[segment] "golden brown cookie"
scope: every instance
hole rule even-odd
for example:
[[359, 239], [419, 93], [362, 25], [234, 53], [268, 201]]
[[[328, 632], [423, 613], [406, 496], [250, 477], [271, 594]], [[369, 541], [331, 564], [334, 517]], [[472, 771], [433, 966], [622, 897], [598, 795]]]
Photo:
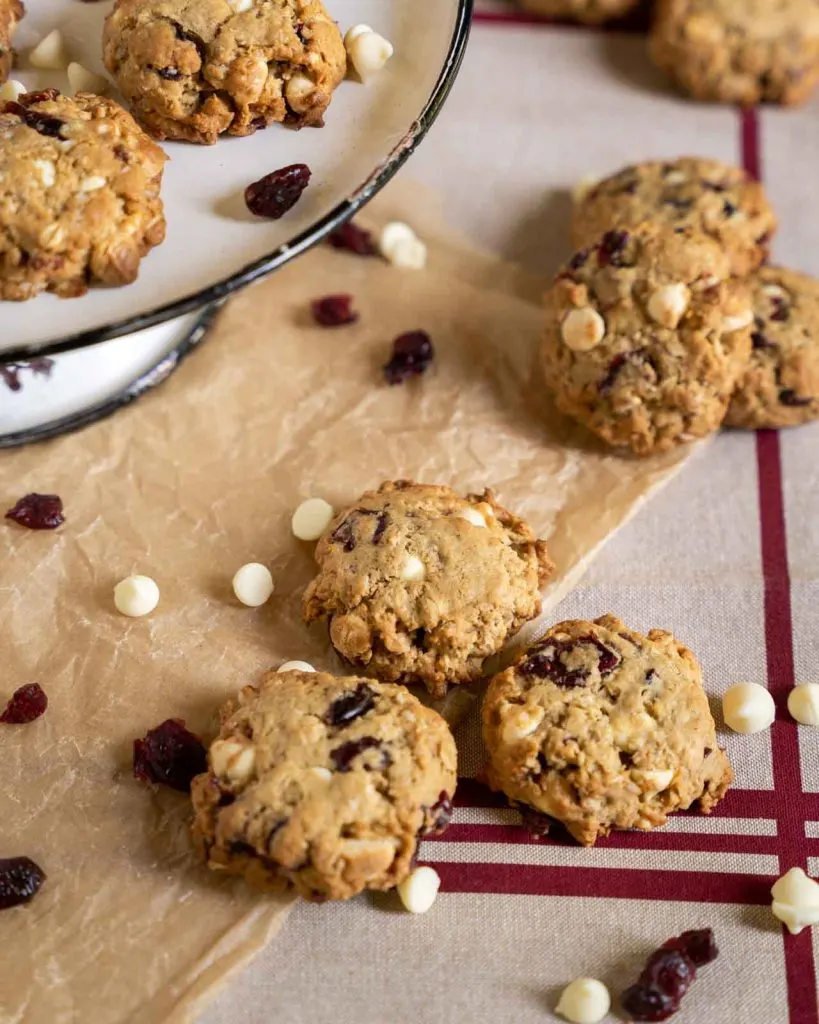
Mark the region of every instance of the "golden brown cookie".
[[646, 636], [629, 629], [611, 614], [593, 621], [568, 621], [555, 625], [515, 665], [491, 679], [482, 710], [483, 734], [489, 757], [488, 782], [512, 799], [562, 823], [578, 841], [589, 846], [613, 828], [635, 828], [648, 830], [665, 824], [668, 814], [698, 802], [700, 811], [708, 814], [730, 786], [734, 776], [725, 753], [719, 749], [700, 668], [692, 653], [667, 632], [652, 629]]
[[635, 8], [642, 0], [519, 0], [522, 8], [536, 14], [547, 18], [572, 20], [589, 24], [596, 24], [621, 18]]
[[244, 876], [252, 886], [276, 891], [291, 885], [309, 900], [346, 899], [365, 889], [387, 890], [395, 886], [409, 873], [420, 837], [442, 831], [449, 821], [456, 782], [456, 746], [445, 721], [401, 687], [357, 678], [337, 678], [327, 674], [291, 671], [266, 674], [259, 687], [248, 687], [223, 711], [221, 731], [208, 750], [209, 771], [193, 780], [194, 836], [210, 867]]
[[813, 0], [658, 0], [650, 41], [650, 52], [655, 63], [696, 99], [753, 105], [763, 101], [786, 104], [802, 103], [810, 94], [819, 80], [819, 5]]
[[327, 616], [332, 644], [347, 662], [383, 680], [423, 683], [434, 697], [443, 697], [449, 686], [478, 680], [484, 660], [501, 649], [509, 638], [541, 609], [540, 589], [553, 569], [545, 548], [524, 522], [497, 504], [490, 491], [461, 498], [447, 487], [399, 481], [366, 493], [352, 506], [339, 514], [319, 542], [315, 554], [320, 570], [303, 595], [303, 613], [307, 623]]
[[778, 267], [764, 267], [750, 279], [754, 316], [754, 327], [751, 335], [752, 351], [749, 365], [737, 385], [725, 421], [728, 426], [756, 429], [794, 426], [819, 418], [819, 281], [797, 272]]
[[648, 221], [634, 230], [610, 230], [593, 248], [579, 251], [557, 277], [546, 298], [546, 325], [542, 346], [543, 371], [560, 410], [578, 420], [611, 446], [631, 448], [639, 456], [666, 450], [716, 430], [724, 418], [733, 389], [747, 363], [750, 350], [751, 302], [745, 286], [730, 277], [729, 259], [715, 241], [688, 228], [675, 228]]
[[25, 300], [47, 290], [65, 298], [83, 295], [92, 281], [115, 286], [136, 280], [141, 259], [164, 239], [165, 227], [160, 191], [165, 154], [139, 127], [131, 116], [116, 102], [85, 92], [70, 98], [52, 90], [22, 95], [18, 101], [0, 105], [0, 299]]
[[287, 121], [297, 126], [321, 126], [333, 93], [346, 73], [346, 54], [339, 29], [318, 0], [119, 0], [106, 20], [103, 43], [105, 64], [142, 124], [156, 137], [211, 144], [222, 134], [245, 136], [272, 123]]
[[0, 0], [0, 84], [5, 81], [9, 74], [13, 63], [12, 39], [17, 24], [24, 14], [24, 7], [20, 0]]
[[572, 235], [575, 246], [581, 248], [594, 244], [604, 232], [613, 228], [633, 228], [644, 221], [653, 220], [675, 227], [688, 227], [700, 231], [719, 242], [729, 256], [734, 275], [745, 276], [765, 260], [776, 225], [775, 216], [761, 185], [740, 168], [703, 158], [682, 157], [675, 160], [646, 162], [626, 167], [588, 187], [579, 197], [573, 211]]

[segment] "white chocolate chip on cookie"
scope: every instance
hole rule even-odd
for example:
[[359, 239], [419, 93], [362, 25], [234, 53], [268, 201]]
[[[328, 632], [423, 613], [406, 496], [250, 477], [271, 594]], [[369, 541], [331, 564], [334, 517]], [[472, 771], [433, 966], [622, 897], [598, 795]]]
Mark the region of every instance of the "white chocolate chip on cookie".
[[464, 520], [474, 526], [480, 528], [486, 528], [486, 519], [477, 509], [470, 507], [455, 512], [455, 517]]
[[598, 312], [590, 307], [584, 307], [576, 309], [572, 309], [564, 318], [561, 325], [561, 334], [563, 341], [567, 347], [574, 351], [583, 352], [591, 350], [599, 344], [605, 336], [606, 326], [604, 319]]
[[276, 671], [280, 673], [290, 671], [298, 671], [310, 673], [314, 673], [316, 670], [311, 664], [304, 661], [294, 660], [283, 663]]
[[425, 567], [421, 559], [413, 555], [408, 555], [403, 564], [401, 571], [401, 579], [407, 581], [419, 581], [424, 579], [425, 575]]
[[657, 323], [670, 329], [676, 328], [688, 308], [690, 297], [689, 289], [683, 283], [674, 283], [657, 288], [649, 297], [646, 307], [650, 317]]

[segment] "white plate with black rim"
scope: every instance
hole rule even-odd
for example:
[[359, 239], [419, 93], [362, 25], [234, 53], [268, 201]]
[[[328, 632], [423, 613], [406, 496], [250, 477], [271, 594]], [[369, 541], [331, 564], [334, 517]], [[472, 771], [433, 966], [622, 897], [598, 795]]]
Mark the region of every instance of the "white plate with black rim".
[[[39, 428], [48, 422], [49, 389], [61, 377], [60, 391], [70, 391], [87, 377], [80, 351], [97, 362], [115, 347], [102, 346], [89, 353], [87, 347], [118, 338], [118, 351], [128, 351], [125, 336], [171, 321], [222, 300], [232, 292], [264, 276], [310, 248], [359, 209], [401, 168], [434, 121], [455, 79], [466, 46], [473, 0], [324, 0], [329, 11], [343, 29], [364, 22], [393, 42], [395, 55], [384, 70], [364, 84], [347, 80], [337, 90], [323, 129], [292, 130], [276, 125], [247, 138], [225, 138], [212, 147], [163, 142], [169, 156], [162, 187], [167, 223], [166, 240], [143, 260], [137, 282], [124, 288], [93, 287], [83, 297], [63, 300], [47, 293], [22, 303], [0, 302], [0, 362], [21, 362], [29, 358], [72, 353], [70, 379], [52, 372], [51, 379], [25, 371], [18, 376], [22, 387], [12, 393], [0, 379], [0, 445], [5, 434], [24, 440], [33, 424], [26, 395], [37, 394]], [[71, 59], [102, 75], [101, 26], [113, 3], [75, 0], [33, 0], [18, 29], [14, 44], [23, 57], [13, 75], [32, 91], [49, 87], [70, 91], [64, 73], [28, 69], [25, 52], [55, 27], [63, 32]], [[306, 163], [312, 171], [311, 183], [296, 206], [279, 221], [262, 220], [248, 213], [243, 200], [245, 186], [271, 171], [292, 163]], [[153, 362], [161, 361], [197, 327], [190, 322], [184, 331], [169, 325]], [[88, 419], [89, 406], [78, 394], [72, 411]], [[151, 357], [138, 375], [150, 377]], [[103, 399], [108, 411], [116, 388]], [[112, 376], [122, 384], [122, 366]]]

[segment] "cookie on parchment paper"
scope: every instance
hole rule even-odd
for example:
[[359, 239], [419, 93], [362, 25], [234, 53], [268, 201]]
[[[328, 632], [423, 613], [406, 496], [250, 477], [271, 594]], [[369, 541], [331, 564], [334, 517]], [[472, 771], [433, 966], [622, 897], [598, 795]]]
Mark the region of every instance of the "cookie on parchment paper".
[[689, 227], [700, 231], [719, 242], [729, 256], [733, 273], [743, 277], [765, 261], [777, 221], [762, 185], [740, 168], [711, 159], [694, 157], [682, 157], [674, 160], [649, 161], [625, 167], [610, 175], [585, 187], [578, 195], [573, 212], [572, 234], [575, 247], [583, 248], [596, 242], [605, 231], [614, 228], [633, 228], [647, 220], [654, 220], [675, 227]]
[[139, 120], [156, 138], [211, 144], [222, 134], [245, 136], [272, 123], [287, 121], [297, 126], [319, 126], [346, 69], [346, 53], [339, 28], [319, 0], [202, 0], [119, 0], [106, 20], [103, 42], [105, 64]]
[[558, 275], [546, 298], [546, 324], [542, 345], [542, 361], [546, 382], [554, 394], [558, 408], [586, 426], [608, 444], [646, 456], [707, 435], [721, 425], [736, 383], [748, 362], [752, 316], [747, 286], [731, 277], [729, 259], [716, 241], [689, 228], [674, 228], [651, 221], [632, 229], [609, 230], [594, 247], [579, 251]]
[[541, 611], [540, 590], [553, 569], [544, 541], [538, 540], [525, 522], [496, 503], [490, 491], [461, 498], [448, 487], [400, 481], [386, 483], [337, 515], [315, 549], [320, 572], [308, 586], [303, 599], [303, 613], [307, 623], [327, 616], [331, 641], [340, 655], [353, 666], [386, 681], [424, 684], [433, 697], [444, 697], [449, 686], [479, 680], [485, 659], [498, 652], [517, 630]]
[[751, 335], [752, 351], [749, 364], [738, 383], [726, 417], [726, 425], [754, 429], [791, 427], [819, 418], [819, 281], [798, 272], [779, 267], [765, 267], [750, 278], [755, 323]]
[[277, 891], [292, 885], [308, 900], [348, 899], [364, 889], [387, 890], [399, 884], [410, 871], [420, 837], [441, 832], [449, 822], [456, 783], [456, 747], [445, 721], [402, 687], [358, 678], [337, 678], [326, 673], [269, 672], [258, 687], [248, 687], [225, 708], [220, 735], [209, 747], [207, 772], [193, 780], [194, 838], [211, 868], [244, 876], [253, 887]]
[[745, 104], [764, 102], [795, 104], [805, 101], [819, 82], [819, 5], [813, 0], [658, 0], [650, 40], [650, 52], [655, 63], [696, 99]]
[[483, 735], [488, 754], [488, 779], [493, 788], [503, 791], [510, 799], [562, 823], [579, 842], [589, 846], [614, 828], [652, 829], [665, 824], [668, 814], [696, 803], [707, 814], [724, 795], [734, 777], [725, 753], [719, 747], [700, 668], [692, 653], [667, 632], [652, 629], [647, 636], [627, 628], [617, 617], [606, 615], [593, 621], [565, 621], [551, 628], [515, 665], [491, 679], [482, 710]]

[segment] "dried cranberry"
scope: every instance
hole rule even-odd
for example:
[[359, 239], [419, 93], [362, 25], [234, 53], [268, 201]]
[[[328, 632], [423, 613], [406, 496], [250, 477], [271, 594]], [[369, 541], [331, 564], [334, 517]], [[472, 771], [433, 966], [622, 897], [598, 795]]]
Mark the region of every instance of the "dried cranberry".
[[793, 389], [784, 389], [779, 392], [779, 400], [781, 404], [791, 407], [802, 407], [810, 405], [813, 399], [809, 397], [799, 397]]
[[355, 690], [345, 694], [333, 701], [328, 710], [326, 720], [329, 725], [336, 727], [343, 726], [368, 713], [375, 706], [375, 692], [365, 683], [360, 683]]
[[446, 791], [441, 791], [438, 800], [430, 808], [430, 812], [434, 817], [433, 823], [426, 834], [440, 834], [447, 828], [451, 821], [453, 813], [453, 806], [452, 801], [449, 795]]
[[658, 1022], [665, 1021], [675, 1013], [679, 1008], [678, 1002], [655, 987], [641, 983], [637, 983], [629, 987], [621, 997], [621, 1005], [632, 1021], [643, 1022]]
[[525, 804], [517, 806], [520, 813], [522, 827], [534, 838], [539, 839], [544, 837], [549, 834], [555, 823], [553, 818]]
[[326, 327], [335, 327], [355, 323], [359, 318], [359, 314], [352, 309], [353, 296], [344, 294], [327, 296], [313, 301], [311, 305], [311, 309], [314, 320], [320, 325]]
[[274, 171], [248, 186], [245, 190], [245, 201], [250, 212], [257, 216], [275, 219], [279, 219], [297, 203], [310, 181], [312, 171], [304, 164], [293, 164]]
[[704, 966], [717, 958], [719, 951], [711, 928], [686, 930], [675, 939], [669, 940], [665, 945], [666, 947], [682, 949], [693, 963], [698, 967]]
[[590, 253], [590, 249], [582, 249], [574, 254], [569, 261], [568, 266], [571, 270], [577, 270], [582, 268], [588, 260]]
[[383, 368], [384, 377], [389, 385], [397, 385], [414, 376], [422, 375], [428, 368], [434, 357], [434, 351], [431, 340], [426, 332], [418, 330], [400, 335], [393, 343], [392, 356], [388, 362]]
[[773, 349], [778, 347], [768, 339], [766, 335], [760, 331], [753, 331], [751, 334], [752, 349], [756, 350]]
[[598, 383], [598, 392], [603, 395], [610, 391], [614, 384], [621, 370], [629, 360], [629, 354], [621, 353], [614, 357], [607, 368], [606, 376]]
[[177, 719], [168, 719], [147, 733], [144, 738], [133, 740], [133, 776], [143, 781], [162, 784], [183, 792], [189, 791], [193, 778], [207, 770], [206, 750], [200, 739], [184, 727], [184, 721]]
[[599, 651], [598, 670], [602, 676], [610, 673], [620, 662], [620, 656], [590, 634], [575, 639], [559, 640], [547, 640], [535, 647], [529, 656], [519, 667], [522, 674], [549, 679], [559, 686], [567, 688], [582, 686], [588, 677], [588, 669], [581, 667], [569, 670], [561, 656], [568, 654], [582, 646], [593, 646]]
[[772, 309], [770, 316], [771, 321], [786, 322], [789, 318], [790, 312], [788, 306], [782, 298], [777, 296], [771, 299]]
[[24, 685], [16, 690], [8, 702], [3, 712], [0, 716], [0, 723], [9, 724], [27, 724], [37, 719], [46, 711], [48, 704], [47, 696], [38, 683]]
[[379, 512], [375, 528], [373, 533], [372, 542], [375, 545], [379, 544], [389, 522], [389, 515], [385, 512]]
[[328, 243], [334, 248], [349, 251], [359, 256], [370, 257], [379, 255], [378, 249], [373, 239], [372, 233], [357, 226], [353, 221], [349, 221], [332, 231], [328, 237]]
[[[20, 118], [23, 124], [44, 136], [51, 137], [59, 137], [64, 122], [57, 118], [30, 110], [19, 102], [10, 101], [5, 104], [2, 112], [13, 114]], [[26, 97], [28, 104], [42, 99], [51, 99], [51, 96], [36, 94], [31, 94]]]
[[602, 267], [610, 265], [616, 267], [622, 266], [623, 252], [629, 238], [629, 233], [624, 230], [613, 230], [604, 234], [597, 247], [598, 253], [598, 264]]
[[349, 771], [351, 761], [366, 750], [380, 747], [380, 741], [373, 737], [364, 737], [358, 740], [348, 741], [332, 751], [330, 755], [338, 771], [343, 772]]
[[13, 507], [6, 512], [5, 517], [27, 528], [37, 530], [54, 530], [64, 523], [63, 506], [60, 496], [35, 493], [30, 493], [21, 498]]
[[41, 868], [27, 856], [14, 858], [0, 859], [0, 910], [11, 908], [31, 901], [38, 892], [47, 877]]
[[693, 962], [682, 948], [674, 947], [663, 947], [653, 953], [647, 962], [639, 978], [640, 983], [657, 988], [677, 1001], [681, 1000], [696, 977], [696, 968]]
[[723, 201], [723, 214], [729, 218], [733, 216], [737, 213], [737, 209], [736, 205], [727, 200]]
[[340, 523], [330, 536], [331, 543], [340, 543], [345, 551], [350, 552], [356, 547], [356, 540], [354, 532], [355, 514], [354, 512]]
[[23, 385], [20, 377], [23, 372], [28, 371], [34, 375], [48, 377], [50, 375], [54, 360], [47, 358], [38, 358], [25, 362], [0, 364], [0, 378], [9, 390], [15, 392], [22, 390]]

